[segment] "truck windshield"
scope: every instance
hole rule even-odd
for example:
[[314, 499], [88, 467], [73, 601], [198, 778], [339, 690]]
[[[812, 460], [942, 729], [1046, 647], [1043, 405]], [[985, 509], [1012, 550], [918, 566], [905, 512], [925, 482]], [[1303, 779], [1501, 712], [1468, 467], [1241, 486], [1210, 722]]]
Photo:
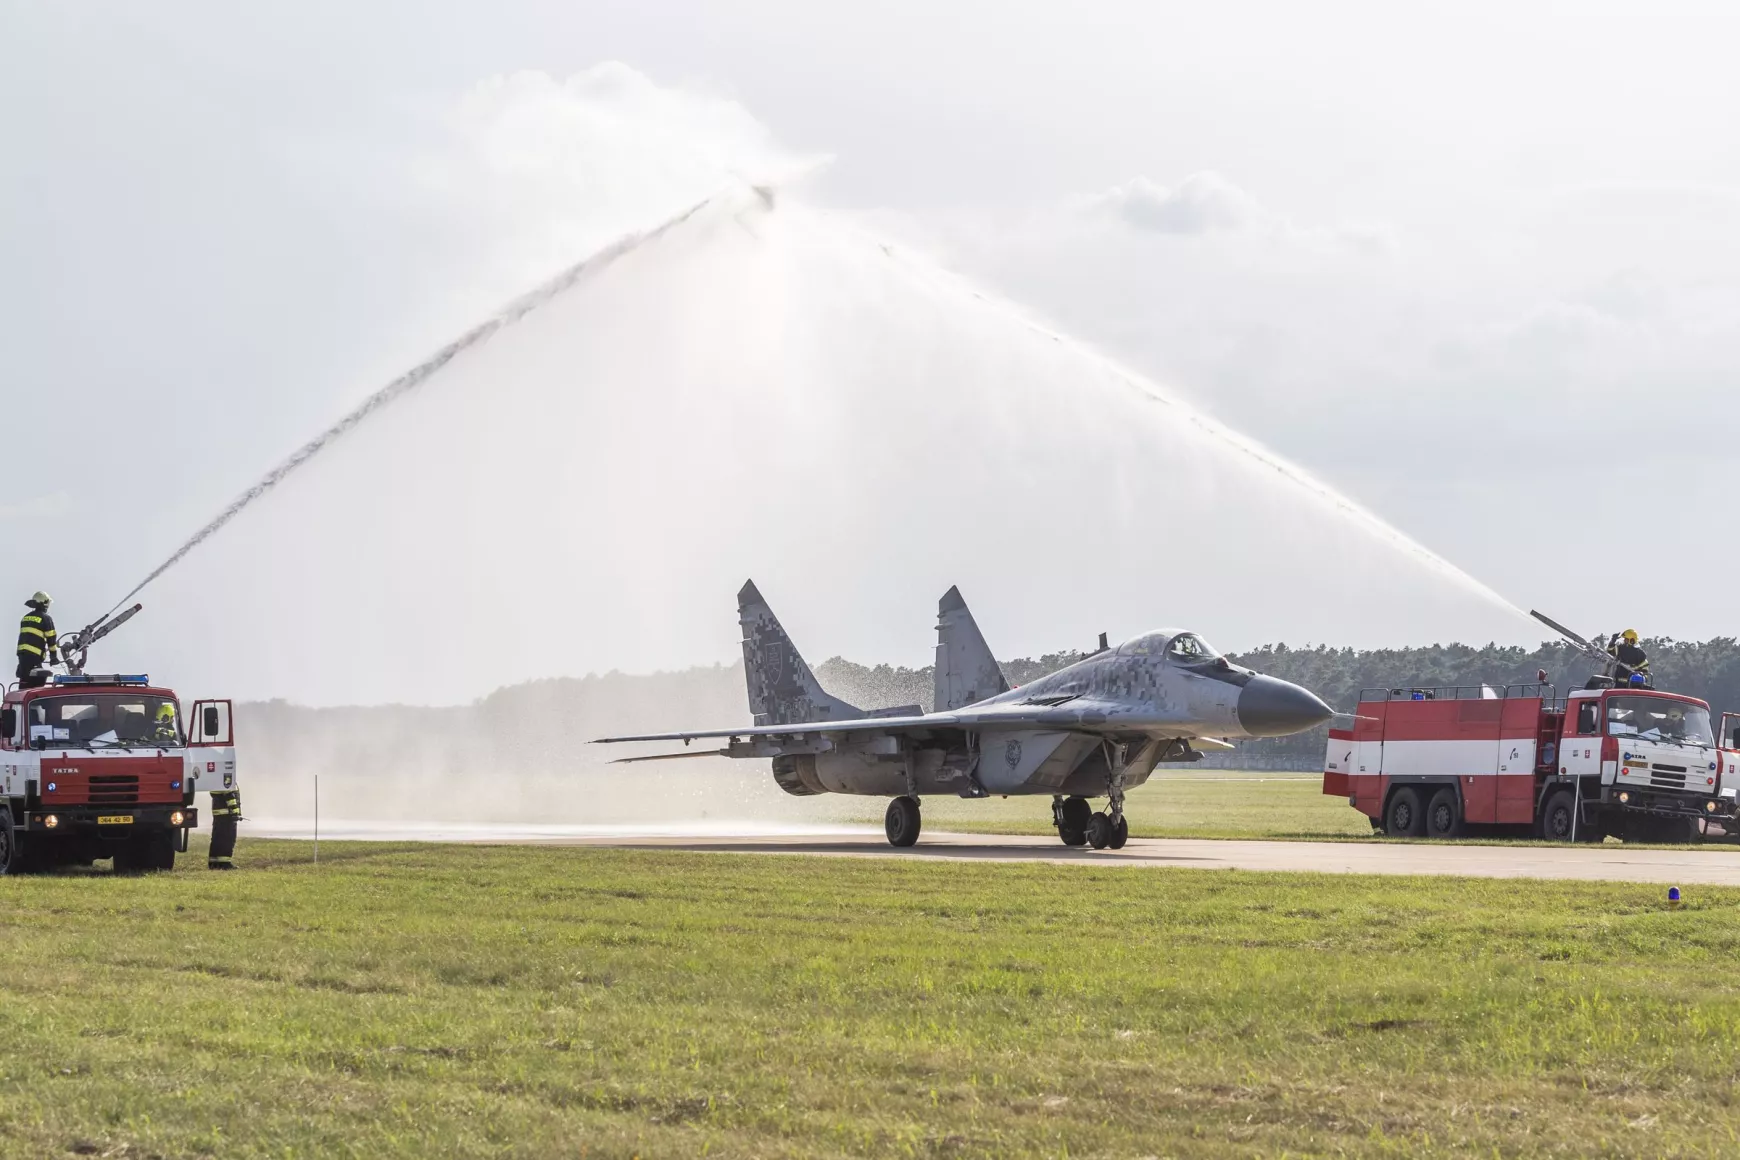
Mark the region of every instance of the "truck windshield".
[[108, 746], [166, 747], [180, 745], [179, 710], [174, 700], [157, 696], [120, 693], [83, 694], [40, 698], [29, 703], [27, 740], [32, 747], [57, 747], [96, 748]]
[[1631, 736], [1712, 746], [1714, 740], [1708, 710], [1700, 706], [1658, 698], [1615, 696], [1606, 700], [1607, 733], [1612, 736]]

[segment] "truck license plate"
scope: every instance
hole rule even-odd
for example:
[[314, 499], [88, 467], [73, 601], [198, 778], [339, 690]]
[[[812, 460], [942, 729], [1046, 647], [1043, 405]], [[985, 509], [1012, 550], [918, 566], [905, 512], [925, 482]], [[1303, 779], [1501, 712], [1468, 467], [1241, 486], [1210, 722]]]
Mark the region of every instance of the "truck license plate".
[[123, 824], [131, 824], [134, 820], [133, 816], [129, 815], [110, 815], [108, 816], [100, 816], [96, 819], [99, 825]]

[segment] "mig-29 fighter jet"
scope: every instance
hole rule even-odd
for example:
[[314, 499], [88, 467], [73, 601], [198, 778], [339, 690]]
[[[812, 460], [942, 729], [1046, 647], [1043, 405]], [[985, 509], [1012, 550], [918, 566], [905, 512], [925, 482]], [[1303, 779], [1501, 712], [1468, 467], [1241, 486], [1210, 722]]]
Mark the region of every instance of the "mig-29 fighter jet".
[[[1051, 795], [1057, 831], [1065, 845], [1121, 848], [1129, 835], [1124, 809], [1126, 791], [1145, 782], [1158, 763], [1196, 761], [1202, 748], [1231, 748], [1224, 738], [1282, 736], [1311, 728], [1336, 714], [1307, 689], [1230, 664], [1196, 634], [1182, 630], [1153, 630], [1110, 648], [1102, 634], [1099, 651], [1068, 667], [1012, 690], [956, 587], [940, 599], [935, 672], [935, 710], [926, 714], [918, 705], [865, 712], [824, 692], [752, 581], [737, 594], [747, 688], [755, 725], [599, 739], [599, 743], [725, 740], [724, 748], [622, 759], [632, 761], [712, 755], [771, 760], [775, 782], [794, 796], [834, 793], [890, 797], [885, 830], [893, 846], [912, 846], [920, 833], [920, 795]], [[1107, 797], [1106, 811], [1093, 812], [1088, 798]]]

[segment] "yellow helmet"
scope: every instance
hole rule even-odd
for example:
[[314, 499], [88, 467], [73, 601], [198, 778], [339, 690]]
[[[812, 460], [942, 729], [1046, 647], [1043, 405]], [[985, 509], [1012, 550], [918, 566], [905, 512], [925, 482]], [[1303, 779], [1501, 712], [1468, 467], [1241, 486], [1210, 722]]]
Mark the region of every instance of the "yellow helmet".
[[166, 701], [160, 704], [156, 712], [156, 719], [160, 721], [169, 720], [173, 720], [176, 715], [176, 709], [173, 703]]
[[1635, 643], [1638, 639], [1638, 634], [1635, 629], [1627, 628], [1622, 634], [1622, 638], [1629, 643]]
[[45, 606], [51, 604], [51, 597], [45, 592], [39, 590], [32, 595], [26, 604]]

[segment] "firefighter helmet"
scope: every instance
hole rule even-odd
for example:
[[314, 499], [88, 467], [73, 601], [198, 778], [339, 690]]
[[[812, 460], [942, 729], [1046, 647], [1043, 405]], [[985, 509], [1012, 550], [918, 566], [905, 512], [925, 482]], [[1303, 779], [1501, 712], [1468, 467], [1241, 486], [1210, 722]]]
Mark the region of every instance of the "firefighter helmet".
[[27, 604], [47, 607], [51, 603], [51, 599], [50, 595], [43, 591], [39, 590], [32, 595]]
[[1635, 643], [1638, 639], [1638, 634], [1635, 629], [1627, 628], [1622, 634], [1622, 638], [1629, 643]]

